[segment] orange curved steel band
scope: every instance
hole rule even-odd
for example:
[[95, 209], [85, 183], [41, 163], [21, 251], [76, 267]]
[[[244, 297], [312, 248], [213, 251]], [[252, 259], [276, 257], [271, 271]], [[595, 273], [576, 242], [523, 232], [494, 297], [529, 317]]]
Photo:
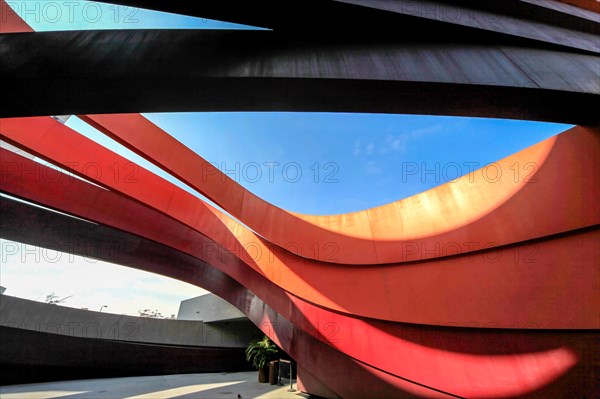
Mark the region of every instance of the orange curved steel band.
[[[535, 263], [528, 264], [532, 259], [512, 247], [502, 247], [489, 252], [466, 252], [454, 257], [436, 258], [421, 263], [386, 265], [380, 267], [366, 266], [349, 268], [338, 265], [301, 258], [267, 242], [232, 219], [187, 193], [140, 167], [135, 176], [137, 183], [117, 180], [108, 172], [118, 164], [122, 167], [131, 163], [50, 118], [2, 119], [0, 130], [6, 140], [108, 188], [118, 191], [183, 223], [219, 243], [261, 274], [291, 293], [319, 305], [337, 311], [385, 320], [427, 324], [452, 325], [458, 316], [464, 320], [487, 320], [505, 326], [515, 322], [528, 323], [534, 314], [539, 328], [599, 328], [600, 320], [593, 315], [600, 302], [594, 294], [599, 287], [591, 280], [565, 287], [570, 294], [558, 297], [553, 294], [557, 284], [574, 271], [564, 259], [573, 257], [568, 248], [557, 245], [546, 251], [535, 252]], [[570, 154], [593, 162], [585, 167], [588, 173], [560, 170], [559, 176], [572, 178], [571, 184], [578, 182], [581, 191], [597, 196], [594, 162], [598, 163], [599, 136], [588, 129], [575, 128], [557, 140], [565, 143], [554, 147], [559, 162]], [[585, 270], [588, 278], [593, 278], [594, 264], [593, 247], [591, 251], [577, 261], [579, 271]], [[531, 291], [548, 293], [528, 299], [528, 305], [513, 301], [514, 297], [528, 297]], [[566, 319], [556, 309], [567, 311], [566, 307], [578, 308], [572, 319]], [[576, 303], [564, 297], [576, 297], [583, 291], [589, 300]], [[567, 183], [554, 175], [542, 179], [561, 186]], [[85, 170], [90, 161], [96, 165], [93, 169]], [[477, 242], [478, 237], [472, 235], [467, 242]], [[526, 278], [527, 283], [513, 284]], [[475, 265], [485, 261], [485, 268]], [[582, 183], [592, 184], [586, 188]]]
[[[63, 174], [2, 149], [3, 190], [12, 195], [79, 217], [121, 230], [128, 231], [187, 253], [216, 267], [242, 283], [262, 298], [271, 298], [270, 302], [274, 309], [308, 334], [357, 360], [396, 376], [444, 391], [463, 396], [510, 395], [540, 388], [549, 379], [553, 379], [569, 370], [582, 354], [572, 349], [566, 350], [560, 343], [562, 339], [539, 346], [539, 338], [521, 341], [528, 342], [529, 350], [501, 355], [494, 355], [489, 342], [499, 339], [502, 334], [473, 330], [469, 334], [480, 339], [470, 344], [470, 354], [451, 349], [453, 340], [460, 332], [447, 331], [435, 340], [435, 331], [423, 330], [397, 323], [385, 323], [374, 320], [362, 320], [352, 316], [337, 314], [315, 306], [297, 297], [287, 295], [289, 303], [274, 301], [272, 296], [276, 286], [264, 286], [257, 277], [244, 272], [235, 256], [206, 250], [210, 243], [208, 239], [166, 216], [124, 197]], [[583, 242], [592, 243], [598, 240], [600, 231], [589, 232], [554, 240], [542, 247], [543, 252], [555, 246], [570, 246]], [[375, 348], [369, 348], [359, 345], [368, 338], [380, 343]], [[523, 375], [537, 375], [527, 385], [521, 382]], [[539, 362], [547, 366], [532, 371], [531, 366]], [[473, 377], [483, 384], [479, 387], [470, 384]], [[454, 364], [455, 368], [447, 371], [446, 362]], [[399, 358], [411, 358], [410, 362], [397, 362]], [[464, 374], [472, 378], [463, 379]]]
[[[427, 192], [374, 209], [337, 216], [312, 216], [286, 212], [253, 195], [140, 115], [83, 115], [83, 119], [213, 200], [254, 231], [188, 193], [49, 118], [0, 119], [0, 135], [9, 142], [107, 189], [88, 184], [1, 148], [1, 192], [149, 240], [206, 263], [206, 267], [232, 277], [240, 284], [205, 281], [206, 286], [231, 301], [300, 363], [321, 376], [325, 384], [344, 397], [450, 397], [560, 396], [567, 392], [585, 395], [596, 391], [598, 345], [592, 343], [600, 326], [600, 207], [600, 128], [578, 127], [497, 162], [500, 171], [523, 167], [521, 179], [485, 179], [480, 170], [456, 183], [443, 185]], [[0, 0], [4, 13], [0, 33], [27, 31], [31, 29]], [[200, 285], [195, 270], [187, 272], [166, 267], [145, 266], [146, 257], [134, 265]], [[297, 328], [291, 341], [269, 327], [279, 324]], [[309, 247], [338, 244], [338, 253], [315, 254]], [[332, 337], [330, 326], [340, 328]], [[336, 372], [327, 369], [330, 361]], [[116, 171], [132, 172], [124, 176]]]
[[[550, 182], [548, 176], [562, 175], [562, 167], [583, 156], [594, 157], [595, 152], [558, 152], [553, 149], [556, 139], [550, 139], [506, 158], [489, 167], [477, 170], [459, 179], [414, 196], [379, 207], [353, 213], [327, 216], [314, 216], [290, 212], [273, 205], [251, 193], [211, 164], [139, 114], [81, 115], [82, 119], [177, 178], [214, 202], [271, 243], [294, 243], [284, 248], [306, 258], [341, 264], [381, 264], [419, 260], [445, 255], [435, 247], [449, 243], [456, 243], [455, 251], [461, 253], [470, 251], [468, 243], [475, 241], [494, 247], [546, 236], [599, 223], [600, 215], [581, 203], [576, 203], [569, 190], [555, 188], [567, 184], [587, 190], [580, 196], [591, 203], [600, 201], [594, 181], [600, 180], [600, 175], [596, 172], [566, 176], [562, 182]], [[542, 207], [538, 205], [538, 198], [551, 198], [551, 202]], [[415, 247], [433, 249], [428, 251], [414, 250]], [[588, 163], [597, 164], [597, 160], [589, 158]], [[552, 212], [553, 218], [547, 218], [547, 211]], [[506, 222], [507, 218], [514, 221], [510, 226]]]

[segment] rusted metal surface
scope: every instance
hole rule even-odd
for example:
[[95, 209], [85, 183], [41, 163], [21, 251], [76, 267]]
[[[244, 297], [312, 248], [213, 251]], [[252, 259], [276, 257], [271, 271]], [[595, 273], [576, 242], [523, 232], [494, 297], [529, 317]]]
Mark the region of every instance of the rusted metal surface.
[[[599, 212], [588, 206], [598, 194], [598, 134], [579, 127], [563, 135], [564, 144], [553, 150], [557, 152], [544, 177], [541, 171], [536, 175], [539, 180], [512, 197], [525, 196], [491, 208], [499, 213], [488, 220], [487, 213], [475, 214], [464, 229], [449, 229], [449, 235], [424, 236], [418, 246], [401, 246], [405, 257], [408, 250], [423, 263], [371, 265], [346, 267], [329, 262], [320, 262], [295, 255], [259, 236], [236, 221], [181, 189], [138, 166], [133, 180], [116, 178], [108, 172], [118, 165], [125, 168], [132, 163], [49, 118], [42, 118], [1, 120], [0, 131], [4, 140], [157, 211], [216, 242], [216, 247], [183, 242], [184, 233], [175, 231], [170, 235], [174, 247], [190, 251], [197, 256], [217, 255], [221, 247], [234, 254], [238, 260], [296, 296], [336, 311], [392, 321], [448, 325], [454, 323], [458, 312], [463, 320], [487, 320], [504, 325], [529, 322], [532, 314], [536, 314], [540, 328], [599, 328], [600, 317], [594, 315], [600, 300], [594, 293], [599, 291], [596, 264], [600, 263], [592, 242], [585, 241], [582, 250], [570, 256], [569, 240], [534, 243], [535, 253], [528, 249], [515, 258], [514, 248], [503, 246], [492, 252], [479, 253], [482, 248], [501, 240], [501, 234], [518, 234], [521, 228], [523, 242], [598, 225]], [[451, 208], [466, 213], [470, 207], [460, 208], [461, 200], [452, 206], [442, 201], [439, 209], [429, 200], [421, 200], [407, 207], [424, 224], [426, 208], [417, 205], [426, 203], [435, 211], [430, 223], [442, 223]], [[124, 206], [97, 199], [104, 211], [122, 221], [119, 228], [132, 231], [134, 221], [151, 223], [134, 210], [123, 212]], [[571, 269], [571, 263], [565, 263], [565, 255], [578, 265], [574, 284], [566, 286], [564, 295], [553, 294], [555, 300], [549, 301], [547, 296]], [[37, 197], [28, 199], [38, 202], [55, 190], [61, 195], [82, 191], [84, 186], [72, 191], [55, 184], [39, 189]], [[3, 186], [7, 190], [14, 184], [23, 184], [21, 194], [33, 189], [35, 182], [19, 183], [23, 179], [7, 177]], [[562, 165], [573, 161], [576, 156], [579, 162], [586, 162], [584, 170], [574, 168], [569, 174]], [[535, 291], [547, 293], [529, 298], [530, 312], [522, 302], [507, 299], [528, 296]], [[572, 193], [564, 187], [580, 190], [577, 202], [569, 194], [561, 199], [560, 192]], [[141, 224], [135, 231], [145, 236], [154, 230]], [[156, 235], [165, 232], [165, 224], [155, 220]], [[382, 211], [379, 223], [383, 228], [391, 211]], [[436, 195], [449, 195], [454, 189], [442, 187]], [[535, 202], [539, 198], [549, 198], [545, 207], [538, 206]], [[3, 170], [10, 174], [27, 168], [8, 168], [9, 163]], [[561, 316], [572, 306], [573, 318], [567, 319]], [[74, 199], [70, 199], [59, 206], [66, 207], [78, 204]], [[343, 248], [346, 253], [361, 255], [350, 246]], [[88, 162], [93, 162], [94, 172], [86, 171]], [[474, 268], [474, 259], [486, 266]], [[514, 285], [515, 278], [529, 283]], [[459, 256], [447, 258], [450, 249]], [[478, 244], [462, 249], [462, 243]], [[86, 212], [95, 210], [89, 205], [84, 205]], [[131, 219], [130, 226], [123, 224], [126, 217]], [[337, 237], [330, 240], [341, 247]], [[392, 204], [390, 210], [397, 212], [397, 207]], [[490, 289], [497, 294], [490, 298]], [[88, 194], [92, 199], [100, 194]]]
[[[315, 42], [281, 36], [275, 32], [247, 31], [86, 31], [82, 32], [48, 32], [32, 34], [8, 34], [0, 36], [0, 57], [6, 61], [0, 65], [0, 73], [10, 78], [3, 82], [3, 100], [1, 116], [183, 111], [271, 110], [419, 113], [528, 119], [595, 125], [599, 119], [594, 111], [599, 104], [598, 56], [532, 48], [525, 56], [513, 46], [489, 46], [484, 44], [375, 42], [356, 43], [339, 39], [323, 40]], [[534, 66], [534, 73], [525, 74], [519, 65]]]
[[[318, 374], [326, 384], [344, 397], [374, 397], [435, 396], [445, 392], [459, 396], [476, 396], [506, 397], [517, 395], [555, 395], [567, 386], [573, 392], [593, 392], [597, 383], [589, 373], [598, 350], [592, 343], [598, 332], [567, 331], [561, 332], [536, 331], [525, 324], [522, 331], [483, 330], [476, 328], [464, 328], [466, 323], [453, 328], [386, 323], [333, 313], [286, 294], [259, 274], [240, 268], [230, 277], [210, 265], [158, 244], [122, 232], [2, 199], [3, 211], [11, 217], [2, 221], [4, 237], [59, 250], [66, 250], [86, 256], [91, 246], [97, 246], [100, 259], [171, 276], [209, 289], [237, 306], [299, 362]], [[560, 376], [563, 388], [548, 383]], [[336, 373], [328, 372], [330, 361], [336, 365]], [[375, 385], [365, 387], [364, 380], [371, 380]], [[454, 368], [448, 369], [447, 363], [454, 364]], [[426, 388], [431, 382], [435, 390]], [[474, 386], [473, 378], [480, 383]]]
[[[578, 127], [498, 162], [501, 171], [524, 165], [522, 177], [503, 180], [478, 176], [369, 211], [326, 217], [294, 214], [275, 207], [213, 171], [201, 181], [190, 171], [206, 170], [206, 162], [139, 115], [88, 115], [95, 112], [170, 110], [312, 110], [434, 113], [521, 118], [598, 124], [598, 59], [591, 34], [596, 34], [597, 21], [586, 11], [553, 2], [508, 1], [493, 4], [464, 0], [444, 3], [447, 10], [477, 10], [476, 17], [502, 16], [487, 27], [475, 18], [468, 23], [404, 14], [403, 2], [322, 2], [312, 33], [302, 37], [285, 17], [287, 10], [270, 1], [237, 3], [241, 8], [230, 8], [232, 2], [120, 2], [188, 12], [227, 13], [233, 22], [263, 20], [284, 32], [196, 32], [132, 31], [2, 35], [3, 104], [1, 113], [9, 116], [78, 113], [87, 121], [210, 198], [253, 230], [159, 177], [87, 139], [49, 117], [0, 120], [1, 138], [104, 188], [78, 180], [2, 148], [1, 191], [99, 224], [94, 224], [2, 198], [1, 237], [84, 255], [93, 247], [100, 259], [162, 274], [201, 286], [230, 301], [315, 377], [311, 384], [325, 384], [329, 393], [347, 398], [430, 397], [538, 397], [593, 396], [598, 390], [598, 330], [600, 326], [600, 258], [599, 238], [600, 130], [596, 127]], [[361, 37], [343, 31], [359, 16], [376, 29]], [[30, 30], [14, 14], [1, 32]], [[336, 9], [348, 12], [328, 29], [323, 24]], [[397, 39], [407, 32], [423, 36], [421, 43]], [[320, 254], [306, 252], [311, 243], [322, 245]], [[306, 2], [300, 13], [313, 12], [316, 3]], [[431, 27], [443, 27], [445, 35], [440, 36]], [[324, 244], [334, 244], [335, 252], [327, 252]], [[61, 91], [47, 88], [60, 82]], [[299, 246], [283, 245], [293, 239]], [[566, 18], [552, 24], [558, 14]]]
[[[486, 243], [489, 248], [546, 236], [600, 223], [600, 210], [590, 210], [583, 202], [572, 203], [571, 192], [556, 189], [568, 185], [579, 186], [583, 197], [592, 202], [599, 202], [600, 172], [579, 173], [575, 170], [561, 172], [563, 165], [580, 159], [591, 165], [600, 164], [600, 144], [598, 136], [593, 130], [579, 127], [556, 138], [552, 138], [499, 161], [491, 168], [479, 169], [455, 182], [448, 183], [413, 197], [364, 211], [332, 216], [315, 216], [293, 213], [277, 207], [256, 196], [139, 114], [81, 116], [85, 121], [192, 187], [269, 241], [303, 257], [334, 263], [351, 264], [383, 264], [447, 256], [440, 247], [453, 242], [457, 253], [470, 252], [465, 243]], [[528, 222], [512, 224], [510, 229], [490, 229], [489, 226], [502, 226], [508, 218]], [[537, 198], [550, 198], [543, 209], [537, 205]], [[552, 220], [546, 217], [548, 211], [554, 213]], [[527, 215], [526, 219], [516, 215]]]

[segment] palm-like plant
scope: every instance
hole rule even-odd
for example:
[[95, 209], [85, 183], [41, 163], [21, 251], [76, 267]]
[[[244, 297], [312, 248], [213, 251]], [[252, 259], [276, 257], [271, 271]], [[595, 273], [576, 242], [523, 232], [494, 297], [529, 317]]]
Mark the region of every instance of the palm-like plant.
[[258, 370], [262, 370], [278, 351], [276, 345], [265, 335], [262, 339], [253, 342], [249, 344], [245, 351], [247, 361], [251, 362], [254, 367]]

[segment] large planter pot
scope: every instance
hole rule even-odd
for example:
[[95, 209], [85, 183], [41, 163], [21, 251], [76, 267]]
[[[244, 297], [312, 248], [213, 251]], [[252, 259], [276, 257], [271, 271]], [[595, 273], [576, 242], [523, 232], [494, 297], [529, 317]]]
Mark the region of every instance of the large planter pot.
[[267, 383], [269, 380], [268, 375], [269, 377], [269, 370], [268, 366], [267, 366], [258, 370], [258, 382], [261, 383]]

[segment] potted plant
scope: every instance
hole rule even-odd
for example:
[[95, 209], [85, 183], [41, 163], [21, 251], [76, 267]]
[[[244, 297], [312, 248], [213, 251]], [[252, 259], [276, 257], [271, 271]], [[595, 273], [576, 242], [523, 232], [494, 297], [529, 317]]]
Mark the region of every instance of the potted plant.
[[251, 363], [259, 372], [258, 377], [258, 381], [262, 383], [268, 382], [268, 364], [270, 360], [272, 360], [278, 351], [276, 345], [265, 335], [262, 339], [250, 343], [245, 352], [247, 361]]

